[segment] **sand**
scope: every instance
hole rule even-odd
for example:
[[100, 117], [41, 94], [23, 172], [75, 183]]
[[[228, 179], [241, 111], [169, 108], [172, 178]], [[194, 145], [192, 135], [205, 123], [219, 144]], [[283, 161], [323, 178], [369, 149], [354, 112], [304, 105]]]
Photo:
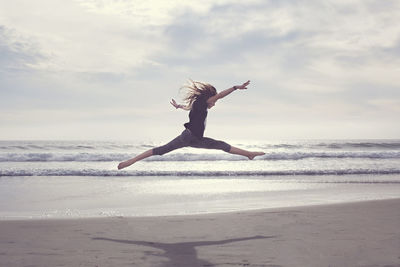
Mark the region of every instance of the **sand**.
[[400, 266], [400, 199], [319, 206], [299, 207], [217, 214], [165, 217], [79, 219], [54, 220], [0, 221], [0, 266], [175, 266], [347, 266]]

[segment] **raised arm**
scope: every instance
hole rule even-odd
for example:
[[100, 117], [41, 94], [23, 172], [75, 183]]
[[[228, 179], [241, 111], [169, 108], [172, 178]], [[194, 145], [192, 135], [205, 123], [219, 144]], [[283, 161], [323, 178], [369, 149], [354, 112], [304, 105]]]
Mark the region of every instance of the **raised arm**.
[[243, 83], [243, 84], [238, 86], [234, 86], [230, 88], [224, 90], [218, 93], [214, 96], [209, 98], [207, 101], [208, 104], [213, 103], [214, 105], [216, 101], [228, 95], [234, 91], [238, 89], [242, 90], [247, 89], [247, 85], [249, 85], [250, 81], [249, 79], [247, 82]]
[[190, 110], [190, 108], [184, 105], [177, 104], [175, 100], [173, 98], [170, 103], [177, 109], [180, 109], [178, 108], [185, 110]]

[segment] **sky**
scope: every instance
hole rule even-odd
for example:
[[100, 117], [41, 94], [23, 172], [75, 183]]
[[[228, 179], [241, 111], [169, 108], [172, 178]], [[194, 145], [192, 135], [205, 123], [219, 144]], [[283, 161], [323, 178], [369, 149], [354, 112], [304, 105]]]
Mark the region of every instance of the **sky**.
[[0, 0], [0, 140], [113, 140], [168, 141], [180, 133], [188, 119], [187, 111], [177, 110], [168, 103], [173, 98], [180, 102], [182, 95], [180, 88], [190, 79], [211, 83], [220, 91], [251, 79], [248, 90], [236, 91], [221, 100], [209, 111], [205, 135], [224, 140], [319, 139], [341, 139], [400, 138], [400, 1], [396, 0], [260, 0], [239, 1], [235, 0], [149, 0], [145, 1], [129, 0]]

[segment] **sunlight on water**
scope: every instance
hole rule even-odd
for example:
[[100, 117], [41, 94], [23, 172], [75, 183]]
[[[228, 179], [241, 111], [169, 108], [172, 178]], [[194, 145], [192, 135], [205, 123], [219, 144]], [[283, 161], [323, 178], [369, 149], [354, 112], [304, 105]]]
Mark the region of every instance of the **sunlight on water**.
[[165, 180], [160, 179], [160, 180], [143, 181], [139, 183], [133, 182], [125, 185], [124, 187], [134, 193], [138, 193], [143, 192], [164, 195], [172, 194], [175, 195], [192, 195], [201, 194], [199, 195], [212, 194], [243, 193], [280, 191], [301, 190], [322, 188], [328, 186], [323, 184], [319, 184], [287, 182], [255, 179], [200, 179], [183, 179], [173, 180], [169, 179]]

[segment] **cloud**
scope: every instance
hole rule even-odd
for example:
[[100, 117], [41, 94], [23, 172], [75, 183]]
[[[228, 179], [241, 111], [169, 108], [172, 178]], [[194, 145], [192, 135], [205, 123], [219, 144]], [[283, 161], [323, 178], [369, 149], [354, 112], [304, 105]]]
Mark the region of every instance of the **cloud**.
[[21, 36], [19, 36], [17, 32], [0, 25], [0, 72], [21, 71], [33, 68], [38, 65], [41, 61], [45, 60], [45, 56], [41, 53], [36, 45], [30, 40]]
[[[113, 110], [128, 109], [133, 106], [139, 110], [149, 108], [161, 111], [169, 108], [168, 102], [187, 78], [211, 82], [220, 90], [249, 79], [253, 82], [247, 94], [232, 94], [229, 99], [218, 104], [218, 115], [215, 119], [230, 123], [233, 111], [242, 124], [248, 122], [245, 118], [249, 116], [262, 123], [271, 120], [278, 122], [308, 121], [318, 126], [326, 117], [335, 122], [372, 118], [377, 121], [384, 116], [392, 121], [399, 113], [395, 107], [400, 97], [398, 73], [400, 64], [400, 22], [398, 18], [400, 1], [348, 0], [326, 1], [307, 0], [259, 1], [218, 0], [190, 1], [177, 0], [169, 1], [77, 0], [73, 1], [45, 0], [38, 2], [17, 0], [1, 2], [0, 7], [0, 97], [2, 111], [12, 115], [15, 110], [23, 108], [18, 118], [22, 118], [31, 110], [63, 110], [71, 108], [81, 112], [105, 117], [104, 122], [112, 122], [115, 118], [103, 115]], [[120, 114], [124, 121], [131, 122], [128, 117]], [[174, 124], [170, 118], [162, 123]], [[144, 125], [145, 121], [137, 119], [138, 124]], [[1, 120], [10, 123], [3, 115]], [[65, 119], [68, 113], [62, 113]]]
[[[139, 66], [148, 61], [146, 57], [150, 51], [157, 48], [156, 38], [150, 29], [126, 20], [122, 17], [110, 16], [104, 16], [90, 12], [75, 2], [43, 0], [40, 4], [17, 0], [12, 3], [4, 3], [4, 10], [11, 10], [11, 15], [7, 15], [1, 20], [9, 27], [18, 31], [21, 36], [29, 36], [36, 41], [41, 50], [47, 52], [47, 61], [40, 66], [40, 70], [59, 72], [103, 72], [126, 73], [135, 67]], [[20, 9], [13, 9], [14, 4], [25, 7]]]

